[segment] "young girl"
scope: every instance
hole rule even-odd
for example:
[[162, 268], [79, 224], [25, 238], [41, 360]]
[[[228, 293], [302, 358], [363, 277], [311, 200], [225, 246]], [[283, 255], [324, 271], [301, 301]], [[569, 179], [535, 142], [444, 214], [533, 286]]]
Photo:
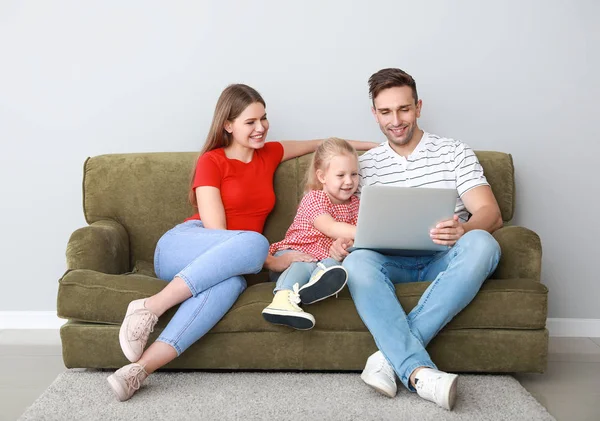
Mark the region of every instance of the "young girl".
[[294, 220], [282, 241], [271, 245], [269, 253], [277, 257], [296, 250], [313, 256], [319, 263], [307, 262], [294, 262], [282, 273], [274, 275], [278, 276], [273, 302], [262, 311], [263, 317], [271, 323], [284, 325], [303, 330], [311, 329], [315, 324], [315, 317], [299, 308], [298, 303], [311, 304], [336, 294], [343, 288], [347, 280], [347, 273], [340, 263], [329, 256], [330, 245], [338, 238], [354, 238], [358, 214], [359, 200], [354, 194], [358, 187], [358, 157], [355, 149], [346, 140], [331, 138], [326, 140], [317, 148], [307, 172], [307, 181], [305, 187], [305, 194], [300, 203]]
[[[204, 335], [223, 317], [247, 286], [243, 274], [258, 273], [263, 267], [276, 272], [284, 271], [293, 261], [311, 261], [312, 257], [304, 253], [297, 252], [277, 257], [268, 254], [268, 240], [261, 234], [266, 219], [274, 205], [273, 175], [279, 163], [314, 151], [321, 140], [266, 142], [269, 125], [267, 118], [265, 102], [259, 93], [248, 85], [236, 84], [227, 87], [219, 98], [208, 135], [190, 182], [190, 200], [199, 212], [163, 235], [156, 246], [154, 263], [157, 276], [168, 282], [160, 292], [150, 297], [133, 301], [129, 304], [120, 330], [119, 341], [124, 354], [131, 363], [121, 368], [107, 379], [119, 401], [129, 400], [151, 373], [173, 360]], [[156, 341], [145, 349], [149, 336], [160, 317], [170, 308], [181, 304]], [[377, 144], [357, 142], [357, 146], [367, 150]]]

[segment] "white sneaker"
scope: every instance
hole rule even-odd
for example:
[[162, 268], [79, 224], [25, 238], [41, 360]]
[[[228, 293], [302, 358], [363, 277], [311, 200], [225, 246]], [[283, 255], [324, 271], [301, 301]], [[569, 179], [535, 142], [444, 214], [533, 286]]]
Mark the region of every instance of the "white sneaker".
[[382, 351], [377, 351], [368, 358], [365, 368], [361, 374], [361, 378], [365, 383], [384, 395], [392, 398], [396, 396], [397, 390], [396, 375], [393, 368], [381, 352]]
[[415, 375], [415, 387], [419, 396], [427, 400], [431, 401], [448, 410], [452, 409], [455, 403], [458, 375], [447, 373], [429, 368], [423, 368]]
[[345, 268], [339, 265], [327, 267], [319, 262], [308, 283], [307, 283], [300, 288], [298, 293], [303, 304], [311, 304], [337, 294], [343, 289], [346, 284], [348, 278], [348, 274]]

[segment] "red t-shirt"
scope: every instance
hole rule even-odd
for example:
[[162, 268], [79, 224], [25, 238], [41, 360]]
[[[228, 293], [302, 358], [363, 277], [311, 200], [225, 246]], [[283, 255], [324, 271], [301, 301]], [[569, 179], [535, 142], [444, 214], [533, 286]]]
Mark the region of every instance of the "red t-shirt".
[[[273, 208], [275, 203], [275, 196], [273, 188], [273, 179], [274, 173], [283, 156], [283, 145], [278, 142], [267, 142], [262, 149], [255, 150], [251, 161], [247, 163], [234, 159], [227, 158], [223, 148], [218, 148], [205, 153], [198, 158], [192, 189], [202, 186], [211, 186], [219, 189], [225, 212], [226, 220], [226, 226], [228, 230], [244, 230], [262, 233], [266, 218]], [[201, 215], [197, 214], [185, 220], [201, 219]]]
[[353, 195], [347, 203], [341, 204], [334, 204], [323, 190], [312, 190], [305, 194], [300, 203], [295, 217], [283, 240], [271, 245], [269, 251], [271, 255], [280, 250], [291, 249], [309, 254], [319, 260], [329, 257], [329, 253], [333, 240], [314, 227], [314, 222], [317, 217], [323, 214], [329, 214], [338, 222], [343, 222], [353, 225], [357, 224], [359, 205], [359, 198]]

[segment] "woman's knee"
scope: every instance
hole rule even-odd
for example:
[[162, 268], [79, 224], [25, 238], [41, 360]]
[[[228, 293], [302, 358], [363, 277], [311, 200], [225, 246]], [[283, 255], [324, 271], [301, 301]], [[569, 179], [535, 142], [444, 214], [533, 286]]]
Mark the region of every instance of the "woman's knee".
[[247, 282], [243, 276], [234, 276], [223, 281], [224, 285], [223, 286], [227, 291], [231, 293], [231, 295], [236, 297], [240, 295], [247, 287]]
[[259, 254], [266, 256], [268, 252], [269, 248], [269, 242], [264, 235], [253, 231], [239, 231], [238, 238], [242, 241], [244, 246], [249, 247], [254, 250]]
[[268, 254], [269, 246], [268, 240], [262, 235], [256, 232], [250, 231], [240, 231], [236, 237], [244, 251], [243, 253], [250, 261], [248, 262], [252, 268], [251, 269], [251, 273], [258, 273], [262, 268]]

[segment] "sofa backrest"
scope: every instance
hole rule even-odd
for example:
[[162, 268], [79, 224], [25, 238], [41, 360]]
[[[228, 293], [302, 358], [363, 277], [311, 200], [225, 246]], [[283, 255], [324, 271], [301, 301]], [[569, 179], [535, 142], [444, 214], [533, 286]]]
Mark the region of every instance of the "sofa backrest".
[[[193, 152], [168, 152], [162, 153], [117, 154], [96, 156], [85, 161], [83, 191], [85, 219], [89, 224], [99, 220], [112, 219], [122, 224], [128, 232], [130, 240], [130, 262], [132, 266], [139, 260], [152, 262], [156, 243], [162, 234], [195, 213], [188, 201], [189, 182], [198, 154]], [[281, 240], [292, 221], [302, 195], [304, 175], [311, 158], [311, 154], [282, 163], [275, 173], [274, 186], [277, 199], [275, 207], [266, 222], [264, 235], [272, 242]], [[505, 223], [512, 219], [514, 204], [514, 180], [512, 156], [501, 152], [477, 151], [477, 155], [499, 204]]]

